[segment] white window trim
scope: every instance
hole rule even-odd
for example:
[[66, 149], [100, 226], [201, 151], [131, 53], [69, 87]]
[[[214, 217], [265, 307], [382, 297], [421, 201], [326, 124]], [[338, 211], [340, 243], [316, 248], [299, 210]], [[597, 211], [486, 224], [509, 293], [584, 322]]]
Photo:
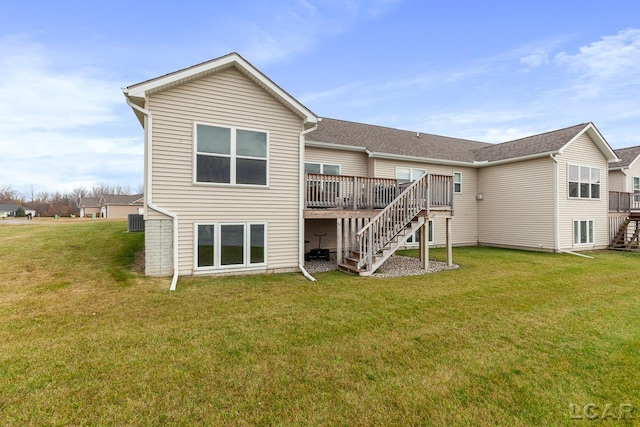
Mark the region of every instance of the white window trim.
[[[214, 272], [253, 271], [259, 271], [266, 270], [267, 266], [268, 252], [268, 226], [266, 222], [261, 222], [249, 221], [247, 222], [199, 222], [193, 224], [193, 268], [194, 274], [204, 274]], [[242, 264], [230, 265], [221, 266], [221, 252], [220, 248], [221, 240], [221, 227], [226, 225], [244, 225], [244, 238], [243, 259], [246, 261]], [[198, 267], [198, 227], [202, 225], [209, 225], [214, 226], [214, 266]], [[260, 225], [264, 226], [264, 248], [263, 255], [264, 261], [261, 263], [250, 263], [250, 225]]]
[[[566, 182], [567, 198], [573, 200], [600, 200], [602, 196], [603, 188], [603, 181], [604, 177], [602, 173], [602, 168], [597, 167], [583, 164], [567, 163], [566, 176]], [[578, 188], [580, 188], [580, 184], [583, 183], [580, 179], [580, 167], [589, 167], [589, 197], [587, 198], [578, 196], [576, 197], [570, 196], [570, 186], [569, 173], [570, 166], [574, 166], [579, 168], [578, 173]], [[591, 169], [598, 169], [600, 173], [600, 180], [599, 184], [600, 188], [600, 197], [595, 198], [591, 196], [591, 185], [593, 184], [591, 181]]]
[[[463, 192], [463, 176], [462, 172], [456, 171], [454, 171], [453, 174], [453, 190], [454, 194], [462, 194]], [[457, 173], [460, 177], [460, 182], [459, 180], [460, 187], [460, 191], [455, 191], [455, 183], [456, 185], [455, 177]]]
[[[424, 175], [425, 175], [429, 174], [426, 168], [416, 168], [412, 167], [396, 166], [395, 169], [395, 175], [396, 179], [400, 179], [398, 177], [398, 170], [401, 169], [408, 169], [410, 172], [410, 181], [408, 182], [413, 182]], [[415, 176], [413, 173], [417, 171], [422, 171], [423, 173], [419, 175]]]
[[340, 164], [335, 164], [319, 162], [311, 161], [305, 161], [305, 168], [307, 164], [313, 164], [320, 165], [321, 170], [320, 174], [324, 174], [324, 167], [327, 166], [337, 166], [338, 168], [338, 175], [341, 175], [342, 173]]
[[[192, 162], [192, 184], [199, 186], [245, 187], [250, 188], [260, 188], [262, 189], [269, 188], [270, 182], [270, 133], [265, 130], [246, 127], [242, 127], [218, 124], [208, 122], [194, 121], [192, 132], [193, 157]], [[197, 150], [197, 125], [217, 127], [230, 129], [231, 133], [230, 150], [230, 154], [200, 153]], [[213, 157], [223, 157], [230, 158], [230, 183], [204, 182], [197, 181], [197, 155], [209, 155]], [[266, 134], [266, 158], [245, 156], [238, 156], [236, 153], [236, 130], [243, 130], [264, 133]], [[236, 158], [245, 159], [266, 160], [266, 185], [254, 184], [240, 184], [236, 183]]]
[[[633, 176], [632, 179], [632, 192], [640, 192], [640, 176]], [[635, 182], [637, 179], [638, 181], [638, 189], [636, 189]]]
[[[430, 236], [428, 235], [428, 242], [429, 246], [433, 246], [435, 241], [435, 224], [433, 219], [429, 219], [428, 222], [430, 224], [431, 228], [431, 234]], [[418, 230], [413, 234], [415, 235], [410, 236], [407, 242], [405, 242], [405, 247], [418, 247], [420, 243], [416, 241], [416, 238], [420, 230]], [[429, 235], [428, 230], [427, 228], [427, 235], [428, 233]], [[409, 242], [409, 240], [410, 239], [413, 241]]]
[[[574, 219], [572, 222], [572, 239], [573, 247], [590, 247], [594, 246], [596, 229], [595, 231], [595, 221], [592, 219], [585, 219], [579, 218], [581, 219]], [[587, 233], [589, 233], [589, 222], [593, 223], [592, 231], [591, 235], [587, 237], [588, 242], [584, 243], [580, 242], [576, 243], [576, 237], [580, 237], [575, 235], [575, 231], [576, 231], [575, 227], [576, 221], [578, 224], [578, 232], [580, 229], [580, 222], [587, 222]]]

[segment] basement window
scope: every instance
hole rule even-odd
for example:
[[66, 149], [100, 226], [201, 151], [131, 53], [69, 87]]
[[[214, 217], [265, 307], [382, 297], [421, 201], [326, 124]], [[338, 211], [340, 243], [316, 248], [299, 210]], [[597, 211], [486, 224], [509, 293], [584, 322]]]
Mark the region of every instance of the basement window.
[[196, 224], [195, 261], [198, 270], [264, 266], [266, 262], [266, 224], [262, 223], [214, 223], [210, 224]]
[[573, 220], [573, 242], [575, 246], [579, 245], [594, 244], [594, 220]]

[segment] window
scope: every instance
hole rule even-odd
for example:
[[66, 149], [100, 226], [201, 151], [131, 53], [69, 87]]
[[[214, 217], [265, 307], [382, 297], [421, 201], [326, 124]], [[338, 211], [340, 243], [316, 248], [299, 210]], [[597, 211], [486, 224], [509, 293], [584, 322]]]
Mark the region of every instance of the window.
[[634, 176], [633, 179], [633, 192], [635, 193], [640, 192], [640, 177]]
[[197, 261], [196, 269], [219, 269], [240, 267], [263, 266], [266, 261], [265, 241], [266, 225], [261, 223], [224, 223], [220, 224], [196, 224], [196, 244], [197, 252], [195, 257]]
[[598, 199], [600, 198], [600, 185], [601, 181], [599, 168], [594, 168], [583, 166], [569, 165], [568, 170], [569, 198]]
[[[414, 234], [410, 236], [406, 242], [406, 246], [417, 246], [420, 241], [420, 230], [417, 230]], [[433, 246], [434, 242], [434, 225], [433, 220], [428, 220], [428, 244]]]
[[195, 182], [240, 185], [267, 185], [268, 155], [268, 136], [266, 132], [214, 126], [202, 124], [195, 124], [194, 136], [195, 142], [196, 159]]
[[396, 177], [401, 183], [405, 183], [412, 182], [416, 180], [422, 176], [426, 174], [426, 170], [422, 169], [411, 168], [397, 167], [396, 170]]
[[593, 220], [573, 220], [573, 227], [574, 245], [578, 245], [593, 244], [594, 242], [593, 236], [594, 232], [594, 227]]
[[459, 172], [455, 172], [454, 171], [453, 176], [454, 193], [462, 193], [462, 174]]
[[322, 174], [331, 175], [340, 175], [340, 165], [329, 164], [319, 163], [305, 163], [305, 172], [308, 173]]

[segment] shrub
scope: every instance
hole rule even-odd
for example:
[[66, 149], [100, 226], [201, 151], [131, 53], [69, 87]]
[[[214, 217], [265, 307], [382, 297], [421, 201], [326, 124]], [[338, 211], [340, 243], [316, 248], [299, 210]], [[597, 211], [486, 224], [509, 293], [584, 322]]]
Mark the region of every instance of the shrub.
[[15, 217], [26, 217], [26, 215], [25, 211], [23, 207], [18, 207], [18, 208], [15, 212]]

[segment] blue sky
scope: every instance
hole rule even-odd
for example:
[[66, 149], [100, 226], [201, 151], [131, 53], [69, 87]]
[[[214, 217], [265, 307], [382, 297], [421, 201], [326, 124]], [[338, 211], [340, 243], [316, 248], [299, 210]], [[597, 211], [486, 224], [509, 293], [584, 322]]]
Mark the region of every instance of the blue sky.
[[67, 191], [96, 184], [127, 185], [134, 191], [142, 182], [143, 158], [142, 131], [119, 88], [236, 51], [318, 115], [488, 142], [500, 142], [592, 120], [613, 148], [640, 145], [640, 2], [611, 0], [606, 2], [540, 0], [535, 2], [394, 0], [183, 1], [179, 2], [137, 1], [36, 1], [3, 3], [0, 21], [0, 183], [21, 191]]

